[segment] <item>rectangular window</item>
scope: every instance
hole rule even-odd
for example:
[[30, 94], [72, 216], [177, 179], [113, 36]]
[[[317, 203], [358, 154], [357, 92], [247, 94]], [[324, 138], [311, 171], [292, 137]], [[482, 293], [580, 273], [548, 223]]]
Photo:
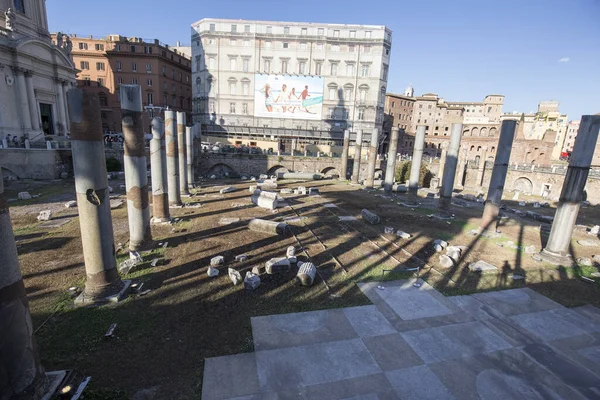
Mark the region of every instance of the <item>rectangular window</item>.
[[318, 34], [319, 36], [323, 36], [324, 34], [324, 28], [318, 28]]
[[271, 61], [267, 59], [265, 59], [264, 62], [264, 72], [269, 73], [270, 73], [271, 67]]
[[146, 71], [147, 73], [151, 73], [152, 71], [152, 65], [149, 63], [147, 63], [146, 66]]
[[351, 30], [350, 33], [350, 38], [356, 38], [356, 32], [355, 30]]
[[231, 26], [231, 31], [232, 33], [236, 33], [237, 31], [237, 25], [233, 24]]
[[230, 69], [231, 71], [235, 71], [236, 69], [236, 58], [230, 58]]
[[245, 25], [244, 29], [245, 33], [250, 33], [250, 27], [251, 29], [250, 25]]
[[168, 97], [165, 93], [163, 96], [163, 105], [166, 106], [168, 105]]
[[144, 53], [147, 54], [152, 54], [152, 46], [144, 46]]
[[123, 84], [123, 80], [120, 76], [117, 81], [119, 85], [120, 84]]
[[346, 75], [349, 76], [354, 76], [354, 64], [347, 64], [346, 67]]
[[282, 61], [281, 62], [281, 73], [283, 74], [287, 74], [288, 62], [289, 61], [284, 60]]
[[337, 65], [336, 63], [332, 63], [331, 66], [331, 71], [330, 75], [333, 76], [337, 76]]
[[307, 43], [305, 42], [301, 42], [300, 45], [300, 49], [302, 50], [306, 50], [307, 48]]
[[249, 94], [249, 83], [247, 82], [243, 82], [243, 95], [248, 96]]
[[289, 43], [285, 42], [282, 43], [284, 49], [290, 48], [289, 47]]
[[352, 91], [350, 87], [346, 87], [345, 89], [344, 87], [344, 100], [347, 101], [352, 101]]
[[329, 100], [336, 100], [336, 88], [334, 87], [330, 87], [329, 90]]
[[79, 45], [79, 49], [82, 50], [87, 50], [88, 48], [88, 44], [83, 42], [80, 42]]
[[290, 29], [287, 25], [285, 28], [284, 26], [284, 34], [289, 35], [290, 31]]
[[299, 74], [304, 75], [306, 72], [306, 62], [302, 61], [298, 63], [299, 67]]
[[265, 48], [271, 48], [272, 46], [272, 42], [268, 41], [266, 41], [265, 44]]
[[307, 28], [302, 28], [301, 31], [301, 35], [307, 35]]
[[339, 38], [340, 34], [340, 31], [338, 30], [334, 30], [333, 35], [334, 38]]
[[105, 82], [104, 79], [105, 78], [98, 78], [97, 83], [98, 83], [98, 87], [103, 87]]
[[147, 86], [152, 86], [152, 81], [153, 80], [149, 79], [147, 81]]
[[230, 103], [230, 114], [235, 114], [236, 112], [235, 107], [235, 103]]
[[147, 103], [149, 104], [153, 104], [153, 94], [151, 93], [147, 93]]
[[137, 64], [134, 62], [132, 62], [132, 72], [137, 72]]
[[248, 58], [244, 58], [243, 61], [243, 72], [249, 72], [249, 60]]
[[231, 39], [230, 41], [230, 45], [232, 46], [236, 46], [237, 42], [236, 39]]
[[369, 75], [369, 65], [367, 64], [363, 64], [361, 68], [361, 77], [368, 77]]
[[316, 62], [315, 65], [315, 75], [321, 75], [322, 71], [322, 62]]
[[97, 62], [96, 65], [96, 70], [99, 71], [103, 71], [105, 70], [105, 66], [104, 62]]
[[210, 57], [209, 60], [209, 69], [212, 70], [214, 69], [215, 60], [214, 57]]
[[348, 45], [348, 52], [354, 53], [355, 51], [355, 45]]
[[371, 31], [366, 31], [365, 34], [365, 38], [370, 39], [371, 39], [372, 33]]
[[388, 66], [384, 64], [382, 70], [382, 80], [387, 81], [388, 75]]
[[201, 64], [202, 56], [196, 56], [195, 58], [196, 72], [202, 71], [201, 70]]
[[104, 49], [104, 45], [102, 44], [95, 44], [95, 49], [98, 51], [103, 51]]
[[331, 48], [332, 51], [335, 52], [339, 52], [340, 50], [340, 46], [336, 44], [337, 45], [332, 45]]
[[171, 78], [174, 79], [175, 79], [175, 72], [173, 68], [172, 71]]
[[243, 103], [243, 105], [241, 106], [243, 106], [242, 110], [244, 115], [247, 115], [248, 113], [248, 103]]
[[362, 108], [358, 110], [358, 115], [357, 119], [360, 120], [364, 120], [364, 108], [363, 110]]
[[210, 32], [214, 32], [215, 30], [215, 25], [216, 24], [212, 23], [209, 26], [209, 30]]
[[136, 51], [136, 47], [135, 45], [131, 45], [130, 48], [130, 52], [135, 53]]
[[117, 71], [121, 71], [122, 67], [121, 61], [116, 61], [116, 69]]
[[132, 84], [137, 85], [138, 82], [136, 78], [132, 78]]
[[121, 47], [120, 44], [116, 44], [115, 46], [115, 50], [117, 51], [121, 51]]
[[248, 40], [244, 40], [244, 47], [250, 47], [250, 41]]
[[323, 50], [324, 46], [323, 43], [317, 43], [317, 50]]
[[230, 95], [236, 95], [236, 83], [234, 82], [229, 82], [229, 89]]
[[363, 45], [363, 52], [366, 53], [370, 53], [371, 49], [371, 46], [369, 46], [365, 45], [364, 47]]
[[266, 29], [266, 33], [268, 34], [272, 34], [272, 26], [267, 26]]
[[85, 61], [81, 61], [80, 64], [80, 69], [83, 70], [89, 70], [89, 62]]
[[209, 112], [212, 113], [210, 114], [215, 113], [215, 104], [212, 100], [209, 104]]

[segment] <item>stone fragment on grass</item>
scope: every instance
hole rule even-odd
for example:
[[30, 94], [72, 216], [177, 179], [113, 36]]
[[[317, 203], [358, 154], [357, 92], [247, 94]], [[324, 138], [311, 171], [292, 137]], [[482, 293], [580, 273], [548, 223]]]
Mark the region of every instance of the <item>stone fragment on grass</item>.
[[439, 258], [439, 263], [441, 267], [446, 268], [452, 268], [454, 265], [454, 261], [450, 256], [446, 255], [440, 255]]
[[37, 220], [40, 221], [47, 221], [51, 219], [52, 215], [52, 211], [50, 210], [42, 210], [44, 211], [40, 211], [39, 215], [37, 216]]
[[587, 247], [597, 247], [598, 245], [598, 241], [590, 240], [578, 240], [577, 243], [582, 246]]
[[404, 239], [407, 239], [411, 237], [412, 236], [408, 233], [401, 230], [399, 230], [396, 232], [397, 236], [398, 236]]
[[261, 275], [262, 273], [263, 272], [261, 267], [259, 266], [254, 266], [252, 269], [252, 273], [256, 275]]
[[260, 286], [261, 280], [259, 276], [250, 271], [247, 271], [244, 280], [244, 288], [247, 290], [254, 290]]
[[363, 209], [361, 212], [363, 219], [372, 224], [379, 224], [380, 222], [380, 217], [367, 209]]
[[224, 257], [220, 255], [219, 256], [213, 257], [211, 260], [210, 265], [212, 266], [216, 266], [224, 264]]
[[138, 261], [135, 259], [131, 259], [131, 258], [121, 262], [119, 265], [119, 272], [122, 274], [128, 274], [137, 264], [138, 266]]
[[224, 194], [236, 191], [237, 189], [234, 187], [233, 187], [229, 186], [231, 187], [226, 187], [221, 189], [219, 192], [222, 194]]
[[314, 264], [309, 262], [305, 262], [300, 265], [297, 275], [297, 280], [304, 286], [310, 286], [313, 284], [316, 273], [316, 268]]
[[247, 260], [248, 256], [245, 254], [235, 255], [235, 261], [240, 262], [245, 262]]
[[393, 234], [394, 232], [394, 228], [392, 227], [386, 226], [388, 227], [384, 227], [384, 233], [387, 234]]
[[219, 275], [219, 270], [217, 268], [210, 266], [207, 270], [207, 275], [210, 277], [214, 277]]
[[228, 268], [228, 275], [234, 285], [236, 285], [243, 281], [240, 273], [234, 269], [230, 268]]
[[473, 263], [470, 263], [468, 267], [471, 272], [479, 272], [483, 273], [490, 272], [495, 272], [499, 269], [497, 267], [485, 261], [481, 260], [478, 261]]
[[240, 218], [232, 217], [221, 217], [219, 221], [219, 225], [227, 225], [237, 223], [240, 221]]
[[275, 274], [281, 272], [281, 271], [290, 267], [290, 261], [286, 258], [280, 257], [282, 258], [273, 258], [267, 261], [265, 265], [265, 270], [267, 274]]
[[580, 257], [576, 259], [577, 264], [578, 264], [582, 266], [592, 266], [592, 261], [590, 258], [586, 257]]
[[598, 225], [596, 225], [592, 227], [588, 233], [589, 235], [593, 235], [597, 236], [600, 232], [600, 226]]
[[70, 201], [66, 203], [65, 204], [65, 208], [72, 208], [77, 207], [77, 202], [75, 200], [71, 200], [73, 201]]
[[288, 188], [284, 188], [280, 190], [280, 193], [283, 194], [292, 194], [292, 189]]
[[536, 247], [532, 245], [530, 246], [525, 247], [525, 253], [529, 254], [533, 254], [537, 253]]
[[440, 239], [437, 239], [433, 241], [434, 245], [439, 245], [443, 248], [445, 249], [448, 245], [449, 244], [445, 241]]

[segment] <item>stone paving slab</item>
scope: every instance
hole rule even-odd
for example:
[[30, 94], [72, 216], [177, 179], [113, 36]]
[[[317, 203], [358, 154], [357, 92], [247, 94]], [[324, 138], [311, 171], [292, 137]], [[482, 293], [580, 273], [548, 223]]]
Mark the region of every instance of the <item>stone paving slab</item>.
[[483, 304], [490, 307], [488, 310], [493, 310], [498, 312], [505, 316], [515, 315], [555, 309], [564, 307], [544, 296], [528, 288], [522, 288], [518, 289], [512, 289], [493, 292], [477, 293], [472, 296]]
[[316, 399], [321, 400], [338, 400], [342, 399], [349, 400], [396, 400], [397, 396], [391, 384], [383, 373], [331, 382], [300, 388], [294, 391], [285, 392], [280, 398], [288, 400], [287, 393], [296, 395], [292, 399], [312, 400]]
[[370, 306], [366, 306], [352, 307], [343, 309], [344, 314], [360, 337], [377, 336], [389, 334], [397, 332], [373, 304]]
[[203, 382], [203, 398], [217, 400], [228, 399], [258, 393], [259, 387], [255, 353], [244, 353], [235, 355], [212, 358], [205, 359]]
[[480, 322], [470, 322], [465, 324], [450, 325], [434, 328], [405, 332], [401, 334], [402, 336], [415, 351], [426, 363], [430, 363], [490, 352], [506, 349], [512, 347], [508, 342], [485, 326]]
[[356, 338], [358, 335], [347, 318], [343, 310], [339, 309], [275, 315], [251, 318], [255, 350], [267, 350], [285, 347], [289, 347]]
[[363, 338], [363, 342], [380, 367], [384, 371], [388, 371], [406, 368], [424, 364], [422, 358], [417, 354], [400, 334], [395, 333], [387, 335]]
[[514, 322], [539, 338], [544, 341], [550, 341], [579, 335], [587, 333], [589, 328], [593, 328], [593, 324], [589, 324], [580, 316], [569, 310], [563, 310], [566, 312], [559, 312], [562, 310], [549, 310], [533, 313], [516, 315], [510, 318]]
[[428, 365], [429, 369], [435, 374], [443, 385], [453, 394], [456, 399], [467, 400], [533, 400], [556, 399], [575, 400], [583, 398], [540, 365], [517, 349], [508, 349], [506, 350], [436, 363]]
[[550, 342], [551, 346], [565, 355], [569, 357], [575, 362], [579, 364], [598, 376], [600, 376], [600, 333], [592, 333], [571, 337]]
[[426, 366], [417, 366], [410, 368], [387, 372], [386, 375], [399, 396], [399, 399], [408, 400], [454, 400], [455, 398], [448, 390], [431, 370]]
[[290, 389], [370, 375], [381, 373], [381, 370], [360, 339], [347, 340], [271, 350], [261, 351], [256, 351], [256, 359], [258, 370], [259, 387], [263, 390], [268, 391], [288, 390]]

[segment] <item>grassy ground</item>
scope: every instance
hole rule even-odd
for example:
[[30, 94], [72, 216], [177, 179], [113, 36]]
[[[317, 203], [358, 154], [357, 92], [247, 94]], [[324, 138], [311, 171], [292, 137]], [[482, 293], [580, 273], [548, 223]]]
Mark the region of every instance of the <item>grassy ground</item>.
[[[597, 267], [564, 266], [558, 267], [535, 262], [523, 249], [530, 244], [540, 249], [548, 238], [537, 222], [521, 219], [504, 219], [501, 225], [502, 237], [495, 239], [469, 235], [469, 231], [477, 227], [482, 205], [469, 203], [470, 207], [454, 207], [456, 218], [448, 222], [429, 218], [437, 200], [424, 198], [422, 207], [413, 210], [399, 205], [403, 197], [385, 198], [379, 192], [360, 190], [353, 186], [326, 181], [317, 183], [323, 196], [289, 197], [288, 206], [275, 213], [254, 207], [250, 202], [246, 184], [231, 181], [222, 184], [237, 186], [240, 190], [226, 195], [219, 194], [219, 183], [212, 182], [187, 201], [202, 203], [202, 208], [172, 209], [172, 215], [180, 220], [175, 225], [153, 227], [154, 242], [143, 255], [145, 262], [123, 278], [143, 283], [151, 292], [143, 296], [131, 296], [120, 304], [98, 308], [74, 308], [66, 289], [71, 286], [82, 286], [85, 278], [77, 209], [64, 209], [63, 202], [74, 198], [72, 182], [56, 182], [56, 188], [42, 183], [43, 190], [30, 190], [42, 196], [26, 203], [10, 202], [21, 262], [43, 364], [47, 370], [73, 368], [83, 374], [92, 376], [92, 384], [86, 398], [126, 399], [143, 389], [155, 393], [155, 398], [200, 398], [204, 358], [253, 351], [250, 318], [254, 316], [370, 304], [354, 283], [359, 281], [379, 280], [385, 269], [384, 280], [407, 278], [413, 274], [405, 269], [419, 267], [421, 276], [443, 293], [449, 295], [528, 286], [567, 306], [575, 306], [588, 303], [600, 306], [599, 286], [578, 279], [598, 271]], [[227, 267], [234, 267], [243, 275], [254, 266], [263, 265], [270, 258], [284, 256], [288, 245], [299, 247], [298, 240], [306, 252], [298, 251], [299, 260], [312, 259], [319, 268], [319, 276], [313, 286], [306, 288], [295, 283], [293, 269], [278, 275], [262, 275], [262, 285], [253, 293], [232, 285], [227, 275]], [[276, 220], [296, 218], [290, 225], [295, 236], [276, 237], [249, 231], [243, 222], [254, 217]], [[470, 248], [456, 268], [442, 269], [430, 242], [437, 238]], [[117, 248], [126, 249], [128, 236], [126, 208], [122, 207], [112, 212]], [[35, 218], [38, 210], [54, 206], [56, 219], [66, 218], [69, 222], [58, 228], [42, 228]], [[577, 246], [576, 239], [593, 239], [581, 230], [575, 230], [572, 249], [574, 257], [590, 257], [599, 249]], [[468, 273], [467, 264], [479, 260], [484, 260], [500, 267], [497, 274]], [[210, 278], [205, 274], [211, 258], [222, 254], [226, 261], [218, 277]], [[595, 207], [583, 207], [579, 222], [591, 225], [600, 222], [600, 215]], [[360, 213], [364, 207], [382, 216], [382, 224], [374, 226], [361, 222]], [[406, 240], [382, 233], [385, 225], [411, 233], [412, 237]], [[116, 337], [106, 340], [103, 335], [112, 323], [117, 323]], [[221, 217], [239, 217], [240, 224], [219, 225]], [[341, 215], [357, 217], [357, 222], [338, 222]], [[237, 254], [248, 254], [248, 260], [241, 263], [233, 261]], [[23, 190], [8, 183], [9, 194]], [[127, 252], [119, 250], [118, 261], [126, 260]], [[506, 241], [512, 241], [522, 249], [510, 249]], [[513, 273], [525, 276], [524, 280], [512, 280]], [[554, 209], [536, 209], [537, 212], [552, 214]], [[281, 187], [294, 187], [294, 182], [284, 182]], [[154, 258], [160, 259], [154, 268], [150, 264]], [[516, 203], [508, 200], [507, 205], [517, 209]], [[324, 207], [324, 203], [334, 203], [336, 208]], [[157, 245], [168, 241], [166, 249]]]

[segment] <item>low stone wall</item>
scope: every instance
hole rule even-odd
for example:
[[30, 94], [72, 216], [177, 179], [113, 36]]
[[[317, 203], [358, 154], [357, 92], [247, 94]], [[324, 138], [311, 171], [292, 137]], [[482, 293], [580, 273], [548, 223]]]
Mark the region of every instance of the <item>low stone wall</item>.
[[15, 176], [20, 179], [36, 179], [45, 180], [58, 179], [63, 171], [68, 173], [72, 170], [71, 151], [64, 149], [59, 150], [12, 148], [0, 149], [0, 166], [3, 170], [4, 176]]

